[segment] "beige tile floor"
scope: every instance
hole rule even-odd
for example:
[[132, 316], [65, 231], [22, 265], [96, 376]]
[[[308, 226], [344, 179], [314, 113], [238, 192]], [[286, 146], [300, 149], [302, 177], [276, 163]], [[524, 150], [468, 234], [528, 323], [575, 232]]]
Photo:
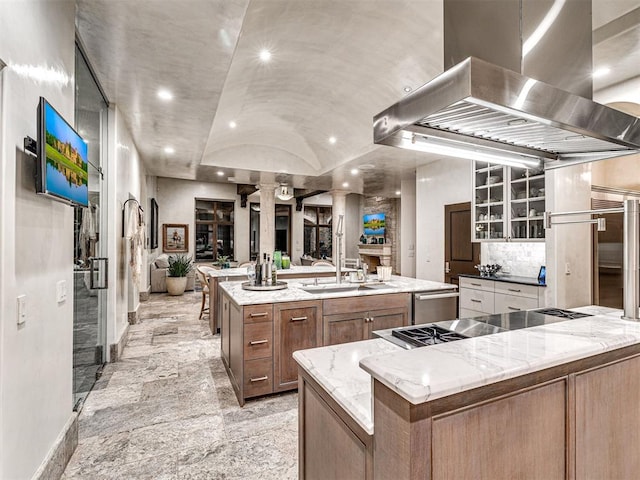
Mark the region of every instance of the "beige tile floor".
[[198, 319], [201, 294], [193, 292], [176, 298], [156, 293], [140, 306], [140, 322], [130, 328], [129, 338], [120, 362], [106, 365], [103, 375], [87, 398], [79, 418], [79, 444], [64, 473], [63, 479], [282, 479], [297, 479], [297, 393], [265, 397], [248, 402], [240, 409], [220, 357], [220, 335], [212, 335], [206, 322]]

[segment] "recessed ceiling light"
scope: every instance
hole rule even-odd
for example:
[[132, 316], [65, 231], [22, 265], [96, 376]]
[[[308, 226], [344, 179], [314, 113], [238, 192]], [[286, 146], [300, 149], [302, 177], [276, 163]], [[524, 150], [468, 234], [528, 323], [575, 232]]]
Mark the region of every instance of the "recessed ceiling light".
[[358, 168], [363, 171], [370, 170], [372, 170], [376, 167], [372, 164], [360, 164]]
[[231, 129], [235, 129], [237, 125], [235, 121], [231, 121], [229, 122], [229, 126]]
[[398, 190], [394, 193], [397, 195], [401, 195], [401, 191]]
[[217, 175], [220, 176], [224, 176], [225, 174], [225, 172], [220, 170], [218, 172], [217, 170]]
[[412, 91], [412, 87], [408, 86], [406, 86], [403, 88], [404, 92], [408, 93]]
[[271, 52], [267, 49], [262, 49], [259, 54], [260, 61], [267, 62], [271, 59]]
[[173, 95], [169, 90], [165, 89], [159, 89], [157, 93], [158, 97], [163, 100], [168, 101], [169, 101], [173, 99]]
[[335, 144], [337, 142], [337, 138], [335, 136], [331, 136], [332, 137], [329, 137], [328, 141], [330, 142], [328, 143]]
[[349, 183], [347, 182], [343, 182], [342, 187], [345, 188], [349, 187]]
[[604, 67], [599, 68], [593, 72], [593, 77], [596, 78], [600, 77], [605, 76], [611, 72], [611, 69], [608, 67], [604, 66]]
[[168, 154], [171, 154], [175, 153], [175, 149], [172, 147], [168, 146], [164, 148], [164, 152]]
[[360, 171], [356, 168], [352, 168], [354, 169], [351, 169], [351, 174], [353, 175], [357, 175], [359, 172]]

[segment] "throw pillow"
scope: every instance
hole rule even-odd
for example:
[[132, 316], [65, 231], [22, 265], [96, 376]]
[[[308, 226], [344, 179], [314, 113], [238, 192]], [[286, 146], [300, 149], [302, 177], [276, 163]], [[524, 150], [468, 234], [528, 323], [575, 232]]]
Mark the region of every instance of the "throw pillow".
[[156, 258], [155, 263], [156, 267], [160, 269], [169, 267], [169, 263], [168, 258], [170, 257], [166, 254], [161, 254]]

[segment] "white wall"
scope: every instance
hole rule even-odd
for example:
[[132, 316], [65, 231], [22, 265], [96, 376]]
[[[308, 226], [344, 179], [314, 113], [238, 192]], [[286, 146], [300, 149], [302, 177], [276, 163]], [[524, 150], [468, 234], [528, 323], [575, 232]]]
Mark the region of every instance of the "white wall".
[[471, 173], [471, 161], [462, 159], [446, 158], [421, 167], [416, 170], [416, 278], [438, 281], [444, 281], [444, 205], [470, 201], [472, 188]]
[[401, 185], [400, 210], [400, 233], [399, 237], [400, 241], [399, 249], [400, 257], [400, 272], [403, 276], [410, 277], [415, 277], [416, 273], [416, 259], [415, 255], [416, 249], [416, 180], [402, 180]]
[[[25, 479], [31, 477], [45, 458], [72, 413], [73, 249], [73, 208], [37, 195], [34, 186], [34, 159], [22, 153], [24, 136], [36, 137], [36, 110], [39, 95], [45, 96], [70, 123], [74, 124], [74, 34], [75, 6], [73, 1], [36, 1], [28, 2], [2, 1], [0, 5], [0, 59], [8, 65], [3, 71], [0, 113], [0, 316], [0, 479]], [[16, 299], [17, 295], [26, 295], [27, 322], [19, 328], [16, 323]], [[55, 286], [58, 281], [67, 282], [67, 300], [61, 303], [56, 303]], [[23, 70], [26, 66], [39, 67], [48, 74], [42, 79], [26, 76]], [[59, 76], [52, 75], [51, 69], [58, 70]], [[56, 82], [56, 78], [68, 81]]]
[[[129, 252], [122, 228], [122, 213], [124, 203], [132, 196], [137, 199], [144, 208], [147, 202], [146, 181], [145, 170], [127, 126], [118, 108], [112, 106], [109, 110], [108, 126], [109, 130], [108, 146], [109, 164], [107, 175], [108, 217], [109, 257], [109, 279], [115, 279], [108, 290], [107, 315], [107, 343], [112, 344], [119, 342], [127, 326], [129, 313], [137, 310], [139, 303], [139, 290], [132, 280], [129, 264]], [[144, 287], [148, 282], [147, 275], [142, 270], [146, 270], [146, 251], [144, 249], [140, 283]], [[132, 202], [125, 207], [128, 214]], [[145, 215], [145, 221], [149, 222], [149, 217]]]
[[155, 195], [159, 208], [159, 251], [162, 252], [162, 224], [189, 224], [189, 239], [188, 254], [195, 257], [195, 198], [202, 199], [235, 202], [234, 213], [235, 222], [234, 233], [234, 251], [236, 259], [241, 262], [249, 260], [249, 203], [246, 208], [240, 208], [240, 198], [236, 193], [236, 184], [201, 182], [160, 177], [157, 180], [157, 188], [155, 194], [148, 192], [151, 197]]

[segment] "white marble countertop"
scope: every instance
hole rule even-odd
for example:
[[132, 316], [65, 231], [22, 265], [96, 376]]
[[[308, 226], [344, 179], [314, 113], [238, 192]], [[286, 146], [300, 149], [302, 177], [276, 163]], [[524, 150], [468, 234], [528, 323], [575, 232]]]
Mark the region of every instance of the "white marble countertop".
[[[385, 288], [359, 289], [336, 292], [318, 292], [310, 293], [298, 287], [313, 283], [315, 279], [298, 279], [286, 280], [288, 288], [282, 290], [268, 291], [251, 291], [242, 289], [241, 282], [222, 282], [218, 285], [230, 295], [231, 299], [238, 305], [245, 305], [322, 299], [398, 293], [433, 291], [456, 288], [455, 285], [399, 276], [392, 276], [390, 281], [385, 283]], [[335, 279], [318, 279], [318, 284], [335, 282]], [[370, 284], [375, 286], [378, 278], [374, 275], [370, 275]]]
[[[471, 389], [634, 344], [640, 343], [640, 322], [621, 320], [622, 311], [604, 307], [590, 306], [570, 309], [595, 315], [589, 317], [431, 346], [409, 350], [404, 350], [382, 339], [329, 346], [295, 352], [294, 359], [369, 433], [373, 433], [373, 421], [371, 413], [371, 377], [375, 378], [415, 405]], [[359, 363], [360, 371], [356, 368], [355, 363]]]
[[361, 361], [359, 366], [414, 405], [464, 391], [584, 358], [640, 342], [640, 322], [621, 320], [622, 311], [597, 307], [583, 307], [575, 310], [596, 314], [595, 316], [479, 337], [400, 352], [396, 354], [371, 356]]
[[369, 340], [303, 350], [294, 352], [293, 357], [338, 403], [367, 433], [373, 434], [373, 430], [371, 376], [359, 367], [359, 362], [369, 356], [402, 351], [402, 348], [382, 339]]

